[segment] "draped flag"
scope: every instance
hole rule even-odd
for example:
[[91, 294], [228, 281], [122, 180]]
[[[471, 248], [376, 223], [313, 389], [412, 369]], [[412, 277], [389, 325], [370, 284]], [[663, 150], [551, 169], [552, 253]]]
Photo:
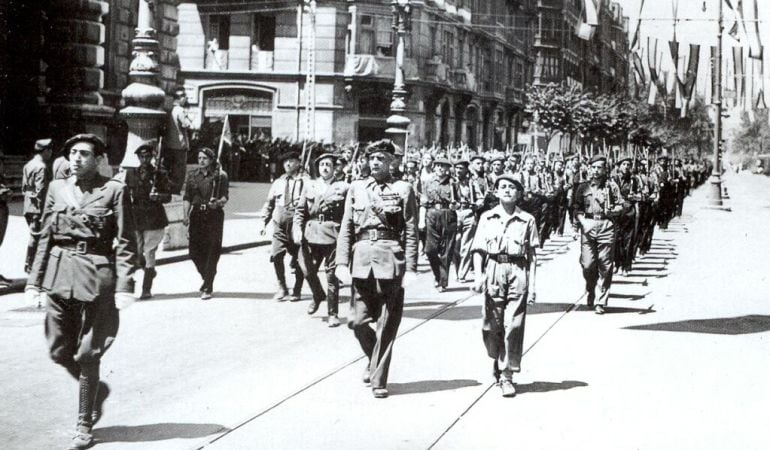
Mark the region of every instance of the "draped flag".
[[580, 39], [587, 40], [591, 40], [598, 26], [598, 7], [594, 0], [583, 0], [583, 10], [585, 14], [585, 20], [582, 20], [577, 29], [577, 35]]
[[735, 101], [734, 106], [739, 106], [743, 97], [745, 96], [745, 82], [743, 52], [743, 47], [732, 47], [734, 73], [733, 84], [735, 91]]
[[710, 63], [711, 87], [708, 91], [710, 100], [708, 103], [712, 103], [717, 96], [717, 92], [718, 88], [717, 83], [717, 49], [715, 46], [711, 46], [709, 50], [710, 50]]
[[[764, 58], [762, 58], [758, 61], [759, 65], [759, 85], [758, 90], [757, 97], [754, 104], [756, 109], [767, 109], [768, 107], [766, 102], [765, 93], [765, 79], [764, 62]], [[762, 47], [762, 55], [764, 51], [764, 47]]]
[[633, 60], [633, 64], [635, 71], [639, 78], [642, 85], [646, 84], [646, 80], [645, 73], [641, 56], [636, 51], [632, 53]]
[[698, 73], [700, 53], [700, 45], [694, 44], [690, 44], [689, 57], [683, 85], [683, 97], [688, 101], [692, 100], [693, 95]]
[[[762, 59], [762, 46], [759, 29], [759, 25], [758, 0], [746, 0], [752, 2], [752, 7], [747, 9], [749, 13], [744, 19], [744, 29], [746, 33], [749, 47], [748, 57], [754, 59]], [[749, 22], [748, 27], [746, 27], [746, 22]]]
[[638, 18], [636, 29], [633, 36], [630, 48], [632, 50], [636, 49], [639, 44], [640, 31], [642, 20], [642, 14], [644, 6], [645, 0], [641, 0], [640, 8], [639, 13], [639, 20]]

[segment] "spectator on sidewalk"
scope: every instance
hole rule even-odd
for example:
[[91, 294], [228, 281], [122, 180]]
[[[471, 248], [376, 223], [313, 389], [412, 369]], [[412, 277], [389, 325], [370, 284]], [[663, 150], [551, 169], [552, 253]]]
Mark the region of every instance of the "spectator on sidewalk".
[[52, 154], [52, 139], [41, 139], [36, 141], [34, 148], [34, 154], [31, 160], [24, 165], [22, 172], [22, 184], [21, 189], [24, 196], [23, 213], [30, 230], [30, 234], [24, 268], [25, 272], [29, 273], [33, 261], [41, 226], [41, 219], [46, 193], [50, 179], [47, 164]]
[[173, 100], [173, 106], [167, 117], [166, 130], [163, 141], [163, 147], [162, 151], [163, 159], [161, 163], [163, 167], [169, 174], [173, 194], [179, 194], [185, 181], [187, 154], [190, 147], [188, 135], [188, 130], [193, 126], [186, 113], [187, 99], [184, 88], [179, 87], [174, 91]]
[[520, 372], [523, 349], [524, 331], [527, 303], [535, 303], [535, 286], [537, 259], [535, 249], [540, 245], [538, 230], [534, 217], [520, 208], [519, 204], [525, 192], [524, 188], [514, 175], [503, 174], [496, 177], [494, 188], [499, 204], [481, 215], [471, 249], [473, 253], [475, 277], [474, 291], [485, 293], [482, 334], [487, 353], [493, 360], [493, 375], [500, 385], [503, 397], [514, 397], [516, 392], [512, 374]]
[[202, 278], [203, 282], [200, 288], [202, 301], [212, 299], [213, 285], [222, 248], [224, 217], [223, 209], [229, 198], [229, 182], [227, 174], [220, 168], [213, 150], [203, 146], [199, 151], [198, 158], [199, 167], [190, 172], [187, 177], [184, 192], [184, 225], [189, 227], [189, 251], [190, 257]]

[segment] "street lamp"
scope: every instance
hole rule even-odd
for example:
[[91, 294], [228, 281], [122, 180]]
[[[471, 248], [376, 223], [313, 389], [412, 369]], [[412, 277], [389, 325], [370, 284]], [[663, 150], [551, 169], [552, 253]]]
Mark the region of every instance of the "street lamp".
[[393, 17], [392, 27], [395, 31], [397, 36], [396, 45], [396, 59], [395, 76], [392, 101], [390, 106], [391, 114], [387, 120], [388, 127], [385, 132], [391, 137], [391, 140], [399, 146], [402, 152], [406, 152], [406, 139], [410, 122], [409, 118], [404, 115], [406, 107], [405, 100], [407, 92], [405, 89], [404, 80], [403, 64], [404, 60], [404, 36], [411, 27], [411, 7], [410, 0], [391, 0], [391, 9]]
[[718, 0], [718, 23], [717, 46], [716, 57], [714, 63], [716, 69], [715, 74], [716, 78], [715, 82], [714, 103], [716, 111], [714, 125], [713, 164], [712, 173], [709, 180], [709, 185], [708, 198], [710, 206], [719, 208], [723, 205], [721, 171], [721, 157], [720, 153], [721, 149], [722, 133], [722, 113], [723, 109], [722, 98], [722, 42], [724, 26], [723, 4], [723, 0]]

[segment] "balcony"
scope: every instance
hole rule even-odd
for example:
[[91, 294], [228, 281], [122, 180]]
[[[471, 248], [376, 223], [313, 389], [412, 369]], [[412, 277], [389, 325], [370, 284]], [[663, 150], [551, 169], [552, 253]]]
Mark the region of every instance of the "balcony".
[[270, 51], [253, 51], [251, 55], [250, 66], [251, 71], [260, 72], [273, 72], [274, 52]]
[[[382, 57], [374, 55], [366, 55], [352, 54], [347, 56], [344, 71], [344, 77], [350, 79], [382, 79], [393, 80], [395, 76], [396, 65], [394, 57]], [[414, 60], [410, 58], [404, 58], [404, 76], [406, 80], [418, 78], [419, 74]]]
[[515, 104], [520, 105], [524, 104], [524, 90], [513, 86], [507, 86], [505, 89], [505, 96], [506, 102]]
[[247, 71], [258, 72], [273, 72], [274, 52], [270, 51], [252, 51], [250, 55], [248, 51], [220, 50], [216, 50], [207, 52], [205, 62], [205, 69], [215, 71], [234, 71], [243, 72]]
[[437, 83], [448, 84], [450, 81], [451, 74], [449, 65], [443, 63], [439, 57], [435, 57], [425, 62], [425, 80]]
[[456, 89], [473, 92], [476, 92], [477, 86], [474, 74], [470, 71], [465, 69], [457, 69], [452, 72], [452, 83]]

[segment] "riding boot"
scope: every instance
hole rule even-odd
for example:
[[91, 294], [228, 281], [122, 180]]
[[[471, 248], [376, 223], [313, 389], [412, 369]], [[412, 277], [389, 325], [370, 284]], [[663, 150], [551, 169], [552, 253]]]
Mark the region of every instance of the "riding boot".
[[148, 299], [152, 297], [152, 289], [153, 281], [157, 274], [156, 269], [151, 267], [144, 270], [144, 274], [142, 287], [142, 291], [140, 299]]
[[283, 255], [273, 258], [273, 264], [275, 273], [278, 285], [278, 289], [275, 296], [275, 300], [284, 300], [288, 295], [288, 289], [286, 283], [285, 268], [284, 266]]

